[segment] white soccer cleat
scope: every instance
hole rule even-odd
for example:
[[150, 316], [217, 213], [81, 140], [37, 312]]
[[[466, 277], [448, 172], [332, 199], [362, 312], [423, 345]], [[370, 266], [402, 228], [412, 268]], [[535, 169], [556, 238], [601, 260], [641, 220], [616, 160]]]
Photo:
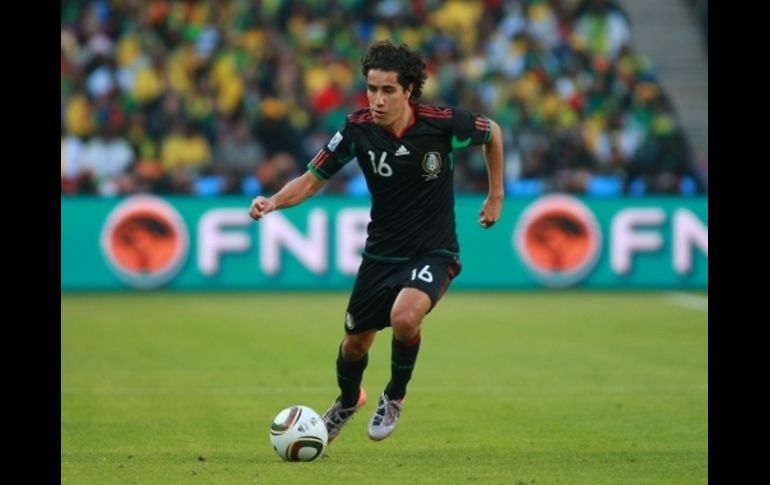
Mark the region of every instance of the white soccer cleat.
[[341, 396], [337, 398], [330, 408], [324, 413], [323, 418], [328, 434], [328, 439], [327, 443], [331, 443], [333, 439], [337, 436], [342, 428], [355, 413], [359, 409], [365, 405], [366, 401], [366, 394], [363, 388], [361, 388], [358, 401], [354, 407], [344, 408], [341, 407]]
[[368, 426], [368, 435], [371, 440], [378, 441], [385, 439], [393, 432], [399, 419], [404, 399], [396, 400], [389, 399], [387, 395], [383, 393], [380, 398], [376, 409]]

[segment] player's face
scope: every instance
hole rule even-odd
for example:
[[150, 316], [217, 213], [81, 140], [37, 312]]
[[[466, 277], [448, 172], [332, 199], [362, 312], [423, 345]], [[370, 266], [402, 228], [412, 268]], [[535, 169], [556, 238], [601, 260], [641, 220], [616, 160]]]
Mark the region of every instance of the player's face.
[[367, 94], [371, 113], [375, 123], [385, 127], [392, 127], [407, 123], [409, 116], [409, 102], [410, 90], [405, 91], [398, 81], [398, 74], [393, 71], [385, 71], [370, 69], [367, 75]]

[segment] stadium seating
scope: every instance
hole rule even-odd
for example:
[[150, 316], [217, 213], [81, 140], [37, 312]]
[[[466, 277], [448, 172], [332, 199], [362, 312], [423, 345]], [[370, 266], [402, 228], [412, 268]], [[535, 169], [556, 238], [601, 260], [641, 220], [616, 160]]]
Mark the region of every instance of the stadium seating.
[[[634, 50], [628, 15], [615, 0], [506, 0], [491, 2], [382, 2], [346, 1], [345, 12], [330, 13], [323, 2], [181, 1], [125, 2], [97, 0], [63, 2], [61, 16], [62, 194], [94, 193], [93, 186], [112, 188], [98, 191], [104, 197], [163, 187], [177, 193], [211, 197], [235, 191], [251, 196], [263, 190], [275, 190], [261, 165], [279, 153], [291, 158], [296, 175], [342, 123], [346, 113], [365, 105], [366, 98], [359, 70], [360, 57], [370, 42], [384, 38], [405, 41], [425, 54], [430, 76], [423, 93], [424, 102], [460, 105], [495, 118], [506, 133], [505, 151], [521, 153], [523, 166], [532, 165], [538, 156], [516, 135], [523, 130], [536, 130], [552, 145], [568, 132], [581, 133], [578, 150], [596, 175], [584, 190], [596, 196], [640, 195], [660, 192], [658, 185], [634, 186], [622, 169], [642, 150], [654, 154], [660, 133], [684, 136], [674, 108], [648, 57]], [[93, 173], [104, 173], [99, 160], [81, 161], [83, 150], [71, 149], [95, 138], [107, 126], [133, 148], [133, 160], [114, 181], [89, 180]], [[679, 152], [674, 191], [682, 195], [703, 194], [707, 189], [688, 151]], [[561, 188], [547, 171], [532, 171], [522, 180], [507, 180], [510, 196], [532, 196]], [[178, 165], [195, 165], [197, 169], [180, 174], [163, 163], [155, 170], [148, 169], [162, 160], [177, 127], [185, 127], [197, 145], [175, 145]], [[455, 181], [462, 192], [479, 191], [486, 183], [484, 170], [472, 170]], [[328, 192], [360, 196], [365, 187], [355, 174], [347, 174], [343, 183], [330, 184]], [[233, 183], [208, 175], [211, 167], [237, 181]], [[618, 168], [607, 178], [604, 168], [609, 162]], [[249, 135], [235, 134], [246, 123]]]

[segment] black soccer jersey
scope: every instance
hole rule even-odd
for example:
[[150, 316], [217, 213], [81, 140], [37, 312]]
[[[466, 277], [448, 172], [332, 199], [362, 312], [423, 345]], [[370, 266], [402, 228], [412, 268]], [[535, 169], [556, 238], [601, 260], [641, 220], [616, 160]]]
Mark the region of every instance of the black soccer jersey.
[[371, 259], [395, 262], [426, 254], [459, 254], [455, 225], [452, 149], [487, 143], [492, 135], [490, 121], [485, 117], [463, 109], [413, 104], [415, 122], [399, 137], [375, 124], [368, 108], [360, 110], [348, 116], [344, 125], [308, 164], [308, 168], [317, 178], [325, 180], [331, 177], [353, 158], [357, 158], [372, 197], [371, 220], [368, 226], [368, 235], [363, 257]]

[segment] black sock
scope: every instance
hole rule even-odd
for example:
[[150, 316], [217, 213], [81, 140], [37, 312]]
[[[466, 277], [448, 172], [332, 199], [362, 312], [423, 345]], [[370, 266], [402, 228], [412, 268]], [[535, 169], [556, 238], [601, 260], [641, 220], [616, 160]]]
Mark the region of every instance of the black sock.
[[340, 347], [336, 363], [338, 385], [341, 391], [341, 404], [343, 408], [348, 408], [356, 405], [359, 397], [361, 384], [363, 373], [368, 363], [368, 353], [361, 358], [351, 362], [347, 362], [343, 360], [341, 346]]
[[404, 342], [400, 342], [393, 338], [392, 345], [391, 379], [385, 390], [385, 394], [391, 399], [395, 400], [402, 399], [405, 395], [406, 391], [406, 387], [411, 378], [416, 361], [421, 341], [420, 332], [415, 337], [408, 341]]

